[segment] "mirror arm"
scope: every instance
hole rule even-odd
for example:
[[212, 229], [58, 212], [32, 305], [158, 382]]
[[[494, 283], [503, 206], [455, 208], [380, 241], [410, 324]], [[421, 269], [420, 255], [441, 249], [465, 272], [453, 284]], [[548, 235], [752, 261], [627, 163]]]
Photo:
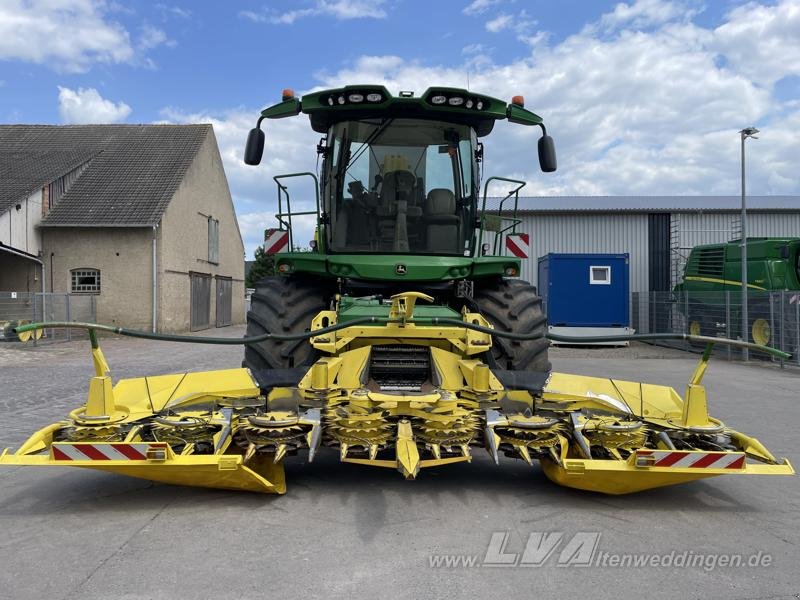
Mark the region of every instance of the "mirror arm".
[[542, 134], [543, 136], [547, 135], [545, 124], [542, 122], [543, 123], [538, 123], [542, 130]]

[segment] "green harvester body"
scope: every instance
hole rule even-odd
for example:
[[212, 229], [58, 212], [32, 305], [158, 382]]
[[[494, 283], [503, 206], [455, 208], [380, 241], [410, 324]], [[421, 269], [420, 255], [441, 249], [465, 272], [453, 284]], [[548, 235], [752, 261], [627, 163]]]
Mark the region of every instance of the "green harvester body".
[[[511, 103], [463, 89], [438, 87], [427, 89], [419, 98], [408, 92], [393, 97], [382, 85], [353, 85], [306, 94], [299, 98], [287, 89], [283, 101], [262, 111], [259, 126], [263, 119], [280, 119], [307, 113], [313, 130], [326, 136], [317, 148], [323, 160], [321, 177], [308, 172], [277, 176], [279, 229], [288, 233], [288, 249], [274, 254], [276, 272], [281, 275], [306, 274], [326, 278], [346, 278], [369, 282], [447, 282], [520, 275], [520, 258], [504, 255], [504, 236], [516, 233], [520, 220], [516, 217], [518, 194], [525, 182], [496, 177], [487, 180], [480, 200], [479, 164], [482, 157], [482, 146], [477, 139], [490, 134], [496, 120], [541, 127], [550, 143], [541, 118], [523, 107], [521, 101]], [[337, 214], [348, 201], [342, 170], [336, 163], [348, 159], [350, 150], [340, 152], [340, 140], [347, 141], [347, 124], [371, 121], [393, 134], [399, 122], [450, 124], [463, 132], [460, 142], [442, 139], [439, 154], [451, 153], [456, 174], [454, 189], [460, 223], [460, 246], [447, 252], [418, 252], [401, 244], [354, 248], [336, 247], [334, 227]], [[296, 177], [310, 177], [314, 180], [316, 208], [292, 211], [287, 179]], [[292, 232], [299, 218], [316, 218], [315, 238], [310, 249], [299, 249]], [[486, 194], [491, 180], [506, 182], [512, 188], [496, 209], [486, 211]], [[388, 174], [376, 168], [377, 160], [368, 159], [371, 178], [379, 180]], [[354, 144], [354, 153], [361, 149]], [[425, 203], [424, 193], [419, 204]]]

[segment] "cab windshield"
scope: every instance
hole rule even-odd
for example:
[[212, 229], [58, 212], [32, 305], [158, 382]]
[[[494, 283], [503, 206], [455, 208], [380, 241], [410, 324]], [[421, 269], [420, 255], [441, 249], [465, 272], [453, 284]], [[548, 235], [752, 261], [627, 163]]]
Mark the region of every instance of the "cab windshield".
[[332, 127], [329, 136], [330, 144], [328, 188], [331, 248], [335, 252], [417, 253], [443, 255], [461, 255], [469, 251], [474, 205], [473, 158], [474, 134], [468, 126], [429, 120], [387, 118], [342, 122]]

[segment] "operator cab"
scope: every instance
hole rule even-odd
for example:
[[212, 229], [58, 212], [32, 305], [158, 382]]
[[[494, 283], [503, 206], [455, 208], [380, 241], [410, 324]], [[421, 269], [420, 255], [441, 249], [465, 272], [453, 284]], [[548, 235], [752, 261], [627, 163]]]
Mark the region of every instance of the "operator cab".
[[476, 203], [475, 131], [467, 125], [433, 120], [388, 117], [338, 122], [329, 128], [324, 195], [325, 211], [330, 217], [330, 250], [335, 253], [382, 253], [452, 255], [462, 256], [470, 251]]

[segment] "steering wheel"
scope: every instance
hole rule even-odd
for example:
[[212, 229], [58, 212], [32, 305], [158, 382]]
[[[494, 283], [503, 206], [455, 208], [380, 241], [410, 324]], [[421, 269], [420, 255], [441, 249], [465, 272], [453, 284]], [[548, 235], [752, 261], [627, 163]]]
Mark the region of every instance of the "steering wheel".
[[351, 195], [357, 207], [362, 210], [367, 211], [368, 207], [365, 198], [366, 193], [363, 183], [359, 180], [348, 182], [348, 191]]
[[416, 178], [412, 172], [405, 170], [398, 170], [387, 173], [382, 184], [385, 190], [387, 186], [387, 183], [393, 179], [394, 183], [395, 191], [410, 193], [413, 189], [416, 182]]

